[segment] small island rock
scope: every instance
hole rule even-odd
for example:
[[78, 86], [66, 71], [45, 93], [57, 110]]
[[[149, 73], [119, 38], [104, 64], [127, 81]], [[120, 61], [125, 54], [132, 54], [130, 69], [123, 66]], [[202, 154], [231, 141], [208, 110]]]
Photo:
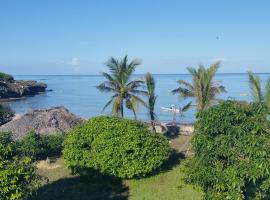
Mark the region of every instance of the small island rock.
[[45, 83], [41, 83], [36, 81], [28, 80], [14, 80], [10, 81], [0, 80], [0, 99], [14, 98], [18, 98], [31, 95], [35, 95], [46, 91], [47, 86]]

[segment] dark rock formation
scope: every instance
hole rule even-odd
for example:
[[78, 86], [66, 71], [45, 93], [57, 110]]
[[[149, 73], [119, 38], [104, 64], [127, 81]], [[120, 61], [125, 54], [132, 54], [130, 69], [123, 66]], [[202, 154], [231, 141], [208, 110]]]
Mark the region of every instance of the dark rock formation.
[[18, 98], [31, 95], [35, 95], [42, 92], [45, 92], [47, 85], [44, 83], [40, 83], [36, 81], [30, 81], [32, 80], [26, 81], [21, 80], [11, 81], [2, 81], [4, 80], [0, 81], [0, 99], [13, 98]]
[[78, 117], [71, 113], [64, 107], [53, 107], [55, 108], [40, 110], [35, 110], [5, 124], [0, 127], [0, 132], [10, 132], [14, 133], [15, 139], [19, 139], [25, 136], [26, 133], [31, 130], [34, 130], [41, 134], [49, 134], [64, 133], [76, 126], [82, 124], [84, 120], [82, 118]]

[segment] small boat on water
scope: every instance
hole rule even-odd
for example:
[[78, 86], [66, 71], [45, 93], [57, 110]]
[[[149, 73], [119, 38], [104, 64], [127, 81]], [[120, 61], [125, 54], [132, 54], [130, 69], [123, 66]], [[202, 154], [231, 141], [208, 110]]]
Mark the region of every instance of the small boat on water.
[[176, 108], [177, 107], [170, 106], [172, 107], [161, 107], [161, 109], [165, 111], [174, 112], [178, 113], [182, 111], [181, 110]]

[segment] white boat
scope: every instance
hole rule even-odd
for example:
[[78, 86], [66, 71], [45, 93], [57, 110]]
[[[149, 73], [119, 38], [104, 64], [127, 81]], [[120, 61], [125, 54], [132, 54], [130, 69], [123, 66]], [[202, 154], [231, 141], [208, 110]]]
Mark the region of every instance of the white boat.
[[161, 107], [162, 110], [171, 112], [180, 113], [181, 111], [181, 110], [176, 108], [172, 106], [173, 107], [166, 108], [168, 107]]

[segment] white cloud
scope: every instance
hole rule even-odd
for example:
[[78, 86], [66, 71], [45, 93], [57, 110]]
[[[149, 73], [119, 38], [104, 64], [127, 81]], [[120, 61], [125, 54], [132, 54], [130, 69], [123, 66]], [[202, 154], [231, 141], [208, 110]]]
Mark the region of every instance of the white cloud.
[[79, 58], [75, 57], [73, 58], [69, 61], [65, 64], [76, 66], [80, 64], [80, 62]]

